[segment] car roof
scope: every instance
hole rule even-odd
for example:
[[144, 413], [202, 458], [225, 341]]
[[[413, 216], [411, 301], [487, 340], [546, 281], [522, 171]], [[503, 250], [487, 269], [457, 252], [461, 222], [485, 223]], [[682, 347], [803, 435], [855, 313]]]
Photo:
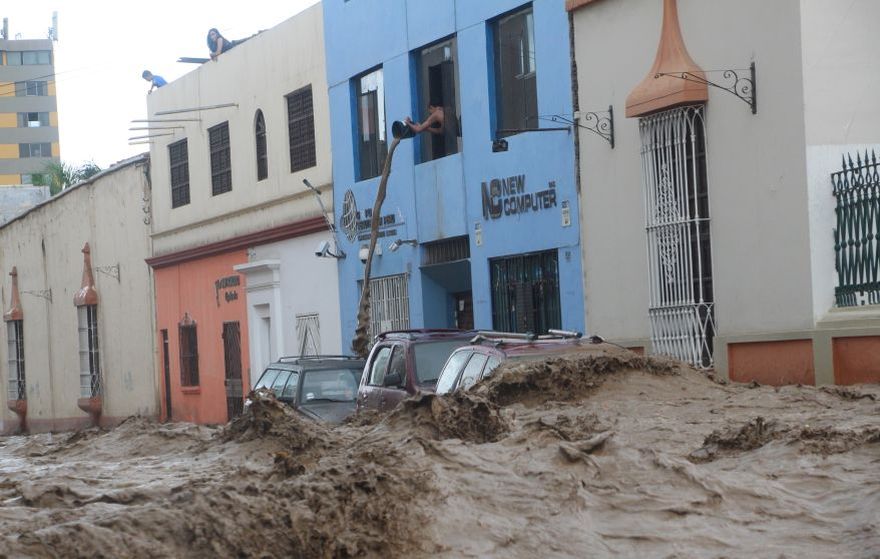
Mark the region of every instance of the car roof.
[[267, 368], [294, 370], [304, 369], [308, 370], [323, 369], [350, 368], [363, 368], [366, 362], [365, 359], [343, 355], [318, 355], [316, 356], [285, 356], [270, 364]]
[[504, 332], [478, 332], [469, 345], [457, 349], [456, 351], [472, 350], [478, 348], [491, 349], [505, 357], [556, 354], [566, 353], [597, 346], [605, 342], [602, 338], [595, 336], [583, 338], [579, 332], [557, 331], [551, 331], [551, 334], [539, 336], [532, 334], [527, 334]]
[[408, 330], [396, 330], [383, 332], [377, 335], [375, 340], [376, 342], [388, 340], [401, 340], [413, 342], [456, 340], [473, 338], [477, 331], [470, 330], [447, 329], [412, 329]]

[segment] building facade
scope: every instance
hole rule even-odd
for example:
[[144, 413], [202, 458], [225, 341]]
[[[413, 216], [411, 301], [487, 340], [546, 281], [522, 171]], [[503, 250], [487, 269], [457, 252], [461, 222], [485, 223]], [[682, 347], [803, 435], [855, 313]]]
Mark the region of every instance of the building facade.
[[142, 155], [122, 162], [40, 204], [0, 228], [0, 268], [3, 272], [2, 288], [3, 334], [6, 343], [0, 344], [0, 376], [7, 394], [7, 404], [0, 409], [0, 431], [6, 433], [20, 431], [53, 431], [114, 424], [131, 415], [155, 417], [159, 405], [152, 339], [153, 313], [151, 273], [144, 261], [149, 255], [149, 213], [150, 185], [147, 178], [148, 156]]
[[250, 39], [177, 80], [153, 92], [148, 98], [149, 125], [157, 128], [150, 139], [154, 190], [153, 256], [148, 260], [156, 275], [158, 375], [162, 389], [162, 417], [201, 423], [222, 423], [240, 412], [244, 395], [268, 363], [283, 355], [340, 352], [336, 262], [315, 259], [315, 247], [332, 237], [320, 204], [332, 208], [329, 126], [322, 11], [317, 5]]
[[[340, 231], [339, 288], [344, 340], [352, 339], [373, 207], [393, 124], [410, 115], [416, 123], [440, 106], [444, 125], [403, 140], [396, 150], [380, 219], [378, 250], [372, 264], [372, 333], [397, 328], [451, 327], [543, 332], [553, 328], [584, 330], [581, 253], [572, 123], [572, 97], [568, 24], [563, 0], [527, 3], [520, 0], [360, 2], [325, 0], [327, 71], [330, 94], [335, 208]], [[363, 29], [384, 30], [366, 35]]]
[[574, 30], [579, 114], [613, 106], [614, 148], [590, 130], [580, 128], [580, 166], [587, 319], [597, 332], [628, 346], [675, 356], [699, 366], [712, 367], [735, 381], [812, 384], [880, 381], [880, 258], [874, 241], [878, 211], [876, 158], [880, 107], [865, 92], [877, 88], [880, 64], [873, 54], [880, 45], [872, 26], [880, 17], [880, 6], [867, 0], [855, 1], [845, 10], [831, 0], [746, 1], [660, 0], [641, 2], [567, 0]]
[[59, 135], [55, 80], [53, 41], [47, 39], [39, 40], [14, 40], [0, 39], [0, 185], [41, 184], [40, 176], [49, 162], [60, 162]]

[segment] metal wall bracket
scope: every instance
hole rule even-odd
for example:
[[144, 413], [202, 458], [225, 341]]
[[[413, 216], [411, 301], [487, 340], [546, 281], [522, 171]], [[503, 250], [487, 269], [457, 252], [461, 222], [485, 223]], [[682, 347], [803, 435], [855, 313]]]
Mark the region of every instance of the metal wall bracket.
[[[713, 82], [690, 72], [671, 72], [654, 74], [656, 79], [662, 76], [667, 76], [703, 84], [714, 87], [733, 94], [751, 107], [752, 114], [756, 114], [757, 110], [756, 85], [756, 66], [753, 61], [748, 69], [705, 70], [706, 74], [721, 72], [723, 79], [727, 81], [726, 85]], [[749, 77], [740, 76], [740, 72], [749, 72]]]
[[116, 265], [108, 266], [101, 266], [95, 267], [95, 271], [106, 275], [112, 277], [118, 281], [120, 281], [120, 267], [118, 263]]
[[52, 293], [51, 288], [47, 290], [30, 290], [22, 291], [23, 294], [27, 294], [45, 299], [51, 303], [52, 301]]
[[571, 118], [561, 115], [552, 115], [548, 117], [540, 117], [543, 119], [555, 122], [563, 122], [591, 132], [601, 137], [607, 141], [613, 150], [615, 145], [614, 138], [613, 108], [610, 104], [607, 111], [593, 111], [581, 113]]

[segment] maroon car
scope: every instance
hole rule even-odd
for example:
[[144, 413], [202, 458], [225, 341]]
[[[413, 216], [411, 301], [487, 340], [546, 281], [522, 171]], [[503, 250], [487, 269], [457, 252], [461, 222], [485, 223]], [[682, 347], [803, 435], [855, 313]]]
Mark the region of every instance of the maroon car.
[[459, 388], [466, 389], [488, 375], [504, 361], [533, 361], [577, 353], [614, 351], [612, 352], [627, 351], [615, 345], [606, 343], [598, 336], [584, 338], [577, 332], [550, 330], [550, 334], [538, 336], [531, 334], [500, 332], [479, 332], [472, 339], [470, 344], [456, 349], [449, 357], [444, 365], [435, 389], [437, 394], [446, 394]]
[[441, 369], [449, 356], [456, 348], [469, 344], [476, 333], [469, 331], [438, 329], [417, 330], [391, 331], [379, 334], [367, 360], [358, 393], [357, 409], [385, 411], [393, 408], [403, 399], [420, 391], [433, 391]]

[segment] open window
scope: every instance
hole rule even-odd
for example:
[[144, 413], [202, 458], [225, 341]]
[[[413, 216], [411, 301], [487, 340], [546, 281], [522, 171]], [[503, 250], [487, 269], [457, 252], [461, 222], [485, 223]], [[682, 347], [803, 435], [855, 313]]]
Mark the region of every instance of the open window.
[[495, 81], [496, 123], [498, 136], [507, 136], [529, 128], [537, 128], [537, 113], [536, 62], [534, 44], [534, 24], [532, 7], [527, 8], [502, 17], [493, 24]]
[[356, 143], [358, 152], [358, 180], [364, 180], [378, 176], [381, 172], [387, 152], [386, 130], [384, 97], [384, 81], [382, 68], [378, 68], [354, 79], [354, 85], [357, 102], [357, 118], [358, 122]]
[[452, 37], [441, 41], [418, 51], [417, 55], [419, 103], [414, 120], [422, 121], [427, 116], [430, 106], [442, 108], [444, 116], [443, 127], [435, 127], [437, 133], [429, 130], [420, 136], [420, 162], [429, 161], [459, 152], [461, 146], [460, 115], [460, 103], [456, 81], [457, 59], [456, 39]]

